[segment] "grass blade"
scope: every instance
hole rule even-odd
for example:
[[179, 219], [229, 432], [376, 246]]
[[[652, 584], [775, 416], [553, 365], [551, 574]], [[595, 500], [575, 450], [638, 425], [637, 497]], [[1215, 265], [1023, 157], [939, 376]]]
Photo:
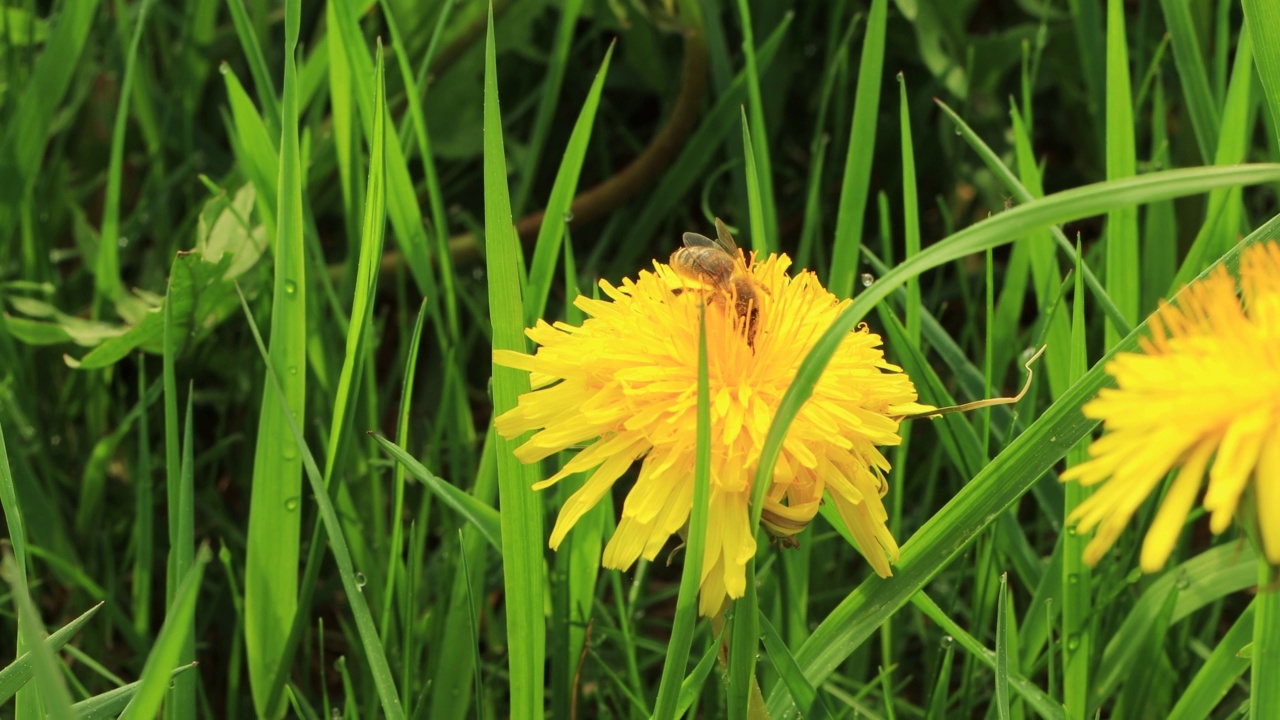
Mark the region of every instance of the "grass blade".
[[[1106, 94], [1106, 159], [1107, 179], [1112, 180], [1134, 176], [1136, 171], [1133, 108], [1123, 4], [1122, 0], [1108, 0]], [[1107, 292], [1127, 321], [1131, 324], [1138, 318], [1141, 276], [1139, 264], [1138, 213], [1136, 206], [1117, 207], [1107, 215], [1105, 232]], [[1106, 331], [1106, 346], [1110, 347], [1124, 335], [1122, 329], [1108, 324]]]
[[872, 153], [865, 150], [875, 146], [876, 126], [879, 108], [887, 19], [887, 0], [872, 0], [859, 67], [857, 88], [837, 215], [830, 270], [827, 286], [838, 298], [852, 297], [857, 269], [871, 176]]
[[705, 323], [705, 306], [700, 311], [699, 368], [697, 406], [697, 417], [693, 501], [689, 522], [689, 532], [671, 636], [664, 662], [653, 716], [654, 720], [669, 720], [677, 716], [677, 708], [697, 618], [698, 598], [706, 541], [710, 492], [711, 432], [710, 404]]
[[759, 619], [764, 644], [774, 668], [787, 688], [802, 717], [814, 720], [835, 716], [826, 705], [820, 693], [809, 683], [780, 635], [769, 621], [766, 615], [762, 613]]
[[[334, 560], [355, 621], [356, 630], [378, 694], [384, 716], [392, 720], [401, 720], [405, 717], [383, 647], [363, 592], [365, 580], [357, 576], [337, 512], [323, 484], [322, 475], [296, 421], [287, 412], [285, 416], [294, 446], [298, 449], [308, 482], [313, 493]], [[287, 399], [283, 390], [283, 381], [270, 365], [270, 357], [242, 293], [241, 304], [256, 344], [267, 368], [267, 387], [282, 408], [286, 407]], [[284, 695], [278, 693], [269, 698], [279, 705]]]
[[1222, 638], [1183, 692], [1170, 712], [1169, 720], [1191, 720], [1208, 717], [1242, 675], [1250, 669], [1251, 659], [1240, 656], [1240, 651], [1249, 641], [1253, 631], [1255, 608], [1252, 602], [1239, 616], [1233, 625]]
[[378, 435], [372, 436], [382, 449], [447, 505], [464, 518], [471, 522], [495, 550], [502, 551], [500, 514], [493, 507], [435, 475], [417, 460], [396, 444]]
[[[748, 187], [749, 201], [759, 204], [759, 223], [752, 222], [752, 248], [763, 255], [771, 246], [776, 247], [779, 242], [772, 172], [761, 92], [759, 71], [755, 53], [755, 44], [750, 11], [747, 0], [737, 0], [737, 7], [743, 34], [742, 47], [745, 61], [748, 101], [745, 111], [750, 117], [750, 141], [746, 147], [748, 154], [744, 157], [758, 169], [757, 188]], [[748, 130], [744, 117], [744, 133]], [[753, 192], [757, 197], [751, 201]]]
[[[204, 545], [181, 583], [143, 669], [136, 692], [120, 716], [121, 720], [133, 720], [137, 718], [154, 718], [159, 711], [169, 685], [172, 671], [181, 664], [179, 658], [186, 653], [188, 646], [194, 647], [194, 618], [204, 567], [212, 557], [210, 551]], [[188, 404], [188, 432], [190, 429], [190, 404]]]
[[[278, 217], [271, 319], [270, 356], [260, 409], [249, 516], [245, 576], [245, 634], [250, 684], [256, 710], [260, 716], [279, 717], [284, 706], [267, 707], [269, 688], [280, 665], [297, 604], [301, 514], [301, 459], [291, 428], [293, 417], [305, 418], [307, 357], [306, 280], [303, 231], [302, 180], [298, 125], [297, 76], [294, 58], [299, 34], [300, 4], [295, 0], [286, 3], [283, 117], [280, 147]], [[270, 377], [279, 377], [284, 403], [278, 400]]]
[[337, 386], [327, 448], [324, 483], [328, 489], [334, 477], [344, 467], [358, 397], [359, 381], [363, 374], [373, 333], [372, 323], [373, 309], [378, 283], [379, 267], [383, 252], [385, 222], [385, 163], [386, 107], [384, 87], [383, 52], [379, 43], [375, 68], [374, 117], [368, 176], [353, 303], [345, 343], [345, 352]]
[[[1063, 533], [1061, 543], [1062, 589], [1062, 633], [1068, 640], [1062, 644], [1062, 664], [1064, 676], [1063, 700], [1069, 718], [1080, 720], [1087, 717], [1093, 638], [1089, 623], [1093, 613], [1092, 600], [1092, 571], [1083, 561], [1083, 552], [1088, 539], [1075, 532]], [[1084, 298], [1080, 290], [1081, 274], [1077, 265], [1069, 354], [1069, 379], [1075, 383], [1087, 371], [1087, 329]], [[1089, 489], [1073, 482], [1064, 487], [1063, 521], [1089, 494]], [[1087, 443], [1081, 442], [1067, 452], [1068, 466], [1079, 463], [1088, 458]]]
[[555, 271], [555, 263], [568, 227], [567, 219], [581, 172], [614, 46], [611, 44], [586, 98], [570, 137], [549, 198], [535, 245], [524, 304], [526, 309], [525, 322], [531, 327], [544, 313]]
[[1254, 44], [1254, 60], [1267, 102], [1267, 107], [1275, 127], [1280, 127], [1280, 49], [1271, 39], [1275, 38], [1280, 31], [1280, 7], [1276, 3], [1265, 0], [1242, 0], [1242, 5], [1246, 27], [1251, 37], [1268, 39]]
[[25, 571], [18, 566], [12, 553], [6, 549], [0, 562], [0, 573], [10, 588], [14, 601], [18, 618], [18, 630], [22, 634], [23, 644], [33, 658], [36, 695], [31, 704], [25, 707], [25, 712], [35, 717], [40, 717], [38, 709], [41, 705], [51, 717], [71, 717], [71, 700], [62, 672], [46, 634], [36, 606], [31, 598]]
[[[33, 675], [35, 659], [30, 652], [25, 652], [0, 671], [0, 703], [5, 703], [24, 687]], [[100, 602], [47, 637], [45, 643], [51, 653], [56, 653], [72, 639], [103, 606], [105, 602]]]
[[[544, 710], [545, 619], [543, 613], [543, 557], [542, 502], [531, 487], [537, 480], [537, 466], [520, 463], [512, 453], [523, 438], [497, 438], [497, 444], [503, 572], [506, 600], [511, 716], [532, 719], [542, 717]], [[485, 48], [484, 115], [484, 173], [485, 237], [488, 271], [488, 287], [493, 349], [525, 351], [523, 332], [524, 307], [521, 298], [520, 244], [514, 230], [510, 204], [498, 94], [493, 21], [491, 3]], [[530, 390], [527, 373], [494, 364], [492, 370], [492, 388], [495, 416], [515, 407], [518, 396]]]
[[[1192, 16], [1190, 4], [1181, 0], [1161, 0], [1161, 6], [1170, 37], [1178, 77], [1202, 161], [1207, 162], [1216, 156], [1217, 142], [1220, 121], [1217, 104], [1210, 89], [1204, 56], [1199, 44], [1200, 32]], [[1249, 16], [1249, 5], [1245, 2], [1246, 22]]]

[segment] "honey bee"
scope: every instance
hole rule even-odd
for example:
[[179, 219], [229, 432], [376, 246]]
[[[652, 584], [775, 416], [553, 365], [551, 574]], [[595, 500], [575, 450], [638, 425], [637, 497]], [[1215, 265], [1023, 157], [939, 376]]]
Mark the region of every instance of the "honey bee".
[[716, 217], [717, 238], [713, 240], [697, 233], [687, 232], [683, 235], [684, 247], [678, 249], [670, 255], [669, 265], [677, 274], [705, 285], [717, 291], [720, 296], [729, 298], [733, 302], [736, 315], [744, 322], [748, 345], [754, 347], [759, 311], [759, 296], [768, 292], [750, 273], [743, 254], [738, 248], [723, 221]]

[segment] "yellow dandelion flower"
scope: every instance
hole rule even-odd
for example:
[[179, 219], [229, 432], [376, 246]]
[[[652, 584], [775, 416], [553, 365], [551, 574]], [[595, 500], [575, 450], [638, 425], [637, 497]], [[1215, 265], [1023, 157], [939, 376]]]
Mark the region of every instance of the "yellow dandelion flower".
[[1242, 254], [1240, 268], [1241, 302], [1234, 278], [1221, 265], [1204, 280], [1188, 286], [1173, 304], [1164, 304], [1150, 320], [1151, 338], [1141, 340], [1142, 353], [1118, 353], [1106, 366], [1118, 387], [1104, 390], [1082, 409], [1088, 418], [1103, 420], [1105, 431], [1090, 447], [1091, 459], [1067, 471], [1061, 478], [1102, 487], [1077, 507], [1067, 520], [1083, 532], [1098, 531], [1085, 550], [1085, 561], [1094, 565], [1115, 541], [1139, 506], [1172, 468], [1179, 468], [1144, 540], [1139, 564], [1146, 573], [1159, 570], [1166, 562], [1207, 476], [1207, 488], [1202, 501], [1215, 535], [1226, 531], [1250, 490], [1263, 553], [1270, 564], [1280, 564], [1280, 244], [1254, 244]]
[[[601, 280], [604, 299], [578, 298], [574, 304], [588, 316], [580, 327], [540, 321], [526, 334], [539, 345], [535, 355], [495, 350], [494, 362], [531, 372], [532, 391], [496, 420], [497, 431], [510, 438], [537, 429], [515, 452], [521, 461], [534, 462], [572, 447], [586, 445], [561, 470], [534, 487], [543, 490], [573, 473], [594, 471], [561, 509], [549, 542], [556, 549], [574, 525], [636, 461], [642, 461], [636, 481], [628, 492], [617, 528], [604, 550], [603, 566], [625, 570], [642, 556], [652, 561], [690, 516], [693, 494], [699, 342], [699, 308], [705, 298], [712, 427], [712, 463], [707, 536], [700, 585], [700, 614], [714, 615], [745, 592], [745, 565], [756, 553], [755, 531], [749, 525], [749, 505], [753, 478], [765, 438], [779, 404], [806, 354], [847, 304], [824, 289], [811, 271], [788, 276], [789, 258], [773, 255], [747, 270], [761, 289], [753, 314], [735, 308], [735, 300], [680, 277], [663, 262], [616, 287]], [[899, 554], [882, 501], [889, 464], [876, 446], [899, 444], [899, 417], [931, 409], [919, 404], [911, 379], [884, 359], [879, 337], [861, 326], [844, 341], [788, 432], [765, 503], [765, 526], [776, 535], [793, 536], [813, 518], [826, 490], [874, 571], [885, 577]]]

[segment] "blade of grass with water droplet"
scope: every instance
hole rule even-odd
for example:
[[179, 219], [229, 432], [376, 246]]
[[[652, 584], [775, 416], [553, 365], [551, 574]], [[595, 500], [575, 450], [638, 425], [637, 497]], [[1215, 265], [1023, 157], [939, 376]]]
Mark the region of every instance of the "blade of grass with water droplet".
[[[1062, 602], [1061, 631], [1067, 640], [1062, 644], [1063, 698], [1070, 718], [1083, 718], [1087, 716], [1093, 637], [1090, 626], [1093, 611], [1091, 570], [1083, 561], [1083, 552], [1088, 540], [1069, 529], [1063, 536], [1061, 544]], [[1068, 379], [1074, 383], [1087, 372], [1087, 324], [1078, 261], [1075, 280], [1076, 288], [1073, 300], [1071, 335], [1068, 357]], [[1076, 482], [1064, 486], [1063, 522], [1091, 492]], [[1068, 467], [1083, 462], [1088, 456], [1086, 441], [1082, 441], [1067, 452]]]
[[[384, 716], [392, 720], [403, 720], [404, 714], [384, 650], [362, 589], [366, 581], [355, 569], [336, 509], [323, 483], [323, 477], [297, 423], [289, 413], [284, 414], [295, 447], [299, 450], [300, 460], [315, 500], [332, 555], [356, 626], [356, 631], [376, 689]], [[270, 354], [250, 313], [245, 296], [240, 294], [241, 307], [256, 345], [267, 369], [267, 389], [282, 408], [286, 408], [287, 398], [284, 393], [282, 380], [270, 365]], [[285, 697], [277, 691], [267, 698], [269, 705], [279, 705]], [[278, 677], [272, 680], [281, 688], [288, 686]]]
[[[286, 3], [283, 117], [279, 161], [279, 193], [274, 278], [271, 312], [269, 364], [260, 408], [250, 503], [245, 565], [245, 630], [249, 677], [255, 708], [260, 716], [279, 716], [284, 708], [267, 706], [271, 684], [279, 669], [297, 606], [301, 511], [301, 462], [297, 445], [290, 428], [291, 421], [305, 422], [307, 358], [306, 294], [308, 289], [304, 256], [302, 178], [299, 142], [296, 65], [294, 59], [299, 34], [300, 4], [294, 0]], [[269, 378], [278, 376], [284, 401], [282, 405]]]
[[[511, 716], [534, 719], [544, 715], [545, 629], [543, 610], [543, 512], [541, 499], [531, 487], [538, 479], [536, 465], [523, 464], [512, 454], [523, 438], [497, 438], [497, 450], [503, 568], [507, 622]], [[484, 177], [485, 234], [489, 303], [493, 349], [524, 351], [522, 288], [524, 284], [520, 267], [521, 248], [512, 221], [497, 83], [496, 52], [490, 4], [485, 50], [483, 159]], [[492, 368], [492, 391], [495, 416], [516, 407], [518, 396], [530, 390], [528, 373], [494, 364]]]
[[[994, 669], [996, 665], [996, 652], [987, 648], [950, 617], [925, 592], [917, 592], [910, 597], [910, 603], [933, 622], [971, 656], [990, 669]], [[1041, 717], [1053, 720], [1064, 720], [1065, 716], [1058, 702], [1043, 691], [1035, 684], [1014, 672], [1007, 675], [1008, 687], [1016, 693], [1032, 707]]]

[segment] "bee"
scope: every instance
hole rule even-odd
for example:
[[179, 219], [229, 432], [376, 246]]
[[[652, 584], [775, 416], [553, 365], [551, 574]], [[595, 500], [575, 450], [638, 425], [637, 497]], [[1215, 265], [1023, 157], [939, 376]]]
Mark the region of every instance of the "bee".
[[684, 247], [678, 249], [670, 255], [669, 265], [677, 274], [710, 287], [731, 300], [738, 318], [744, 322], [748, 345], [753, 347], [758, 322], [760, 295], [769, 293], [750, 273], [743, 254], [736, 245], [725, 224], [716, 217], [717, 238], [713, 240], [697, 233], [687, 232], [683, 235]]

